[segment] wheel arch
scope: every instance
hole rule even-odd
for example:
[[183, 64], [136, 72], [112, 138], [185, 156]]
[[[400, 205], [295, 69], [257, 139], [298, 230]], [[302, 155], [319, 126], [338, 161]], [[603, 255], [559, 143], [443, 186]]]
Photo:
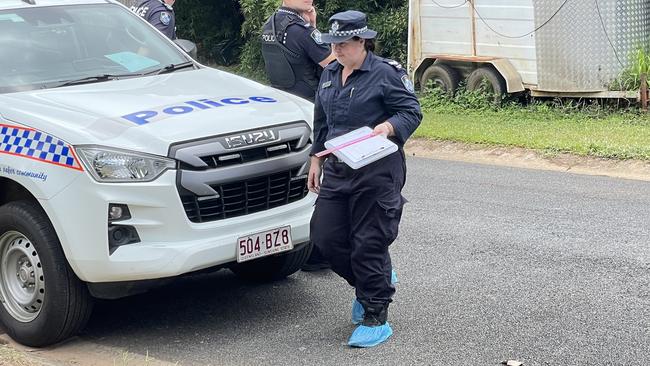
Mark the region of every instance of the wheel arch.
[[435, 64], [444, 64], [452, 67], [457, 70], [465, 79], [472, 70], [488, 65], [496, 70], [506, 82], [507, 92], [512, 93], [523, 92], [525, 89], [521, 76], [514, 66], [509, 60], [501, 58], [484, 57], [478, 56], [473, 57], [469, 56], [447, 55], [435, 55], [424, 59], [415, 70], [413, 79], [417, 84], [428, 67]]
[[[0, 206], [13, 202], [20, 201], [24, 201], [28, 202], [41, 210], [48, 220], [58, 238], [60, 243], [64, 242], [64, 237], [54, 221], [50, 215], [52, 208], [45, 207], [42, 203], [29, 189], [19, 182], [9, 178], [0, 176]], [[65, 246], [61, 244], [61, 247], [68, 263], [72, 268], [75, 274], [79, 275], [79, 272], [73, 262], [69, 260], [69, 255], [68, 250]]]
[[37, 205], [44, 211], [38, 200], [28, 189], [18, 182], [9, 178], [5, 177], [0, 177], [0, 206], [4, 205], [11, 202], [18, 201], [28, 201]]

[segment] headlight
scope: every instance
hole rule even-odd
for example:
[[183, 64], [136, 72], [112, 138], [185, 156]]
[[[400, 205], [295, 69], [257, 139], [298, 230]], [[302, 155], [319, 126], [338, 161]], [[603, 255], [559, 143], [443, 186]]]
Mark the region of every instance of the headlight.
[[77, 147], [76, 150], [86, 168], [97, 182], [110, 183], [118, 183], [149, 182], [155, 180], [165, 171], [176, 167], [176, 162], [171, 159], [153, 155], [122, 150], [94, 146], [92, 147]]

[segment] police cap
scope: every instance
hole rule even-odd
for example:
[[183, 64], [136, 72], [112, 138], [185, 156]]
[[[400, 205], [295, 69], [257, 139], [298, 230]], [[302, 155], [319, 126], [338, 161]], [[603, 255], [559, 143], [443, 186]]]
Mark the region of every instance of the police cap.
[[349, 11], [341, 12], [334, 15], [329, 19], [329, 33], [322, 34], [322, 41], [325, 43], [341, 43], [353, 38], [354, 37], [358, 37], [366, 39], [372, 39], [377, 36], [377, 32], [368, 28], [367, 17], [364, 13], [358, 11], [350, 10]]

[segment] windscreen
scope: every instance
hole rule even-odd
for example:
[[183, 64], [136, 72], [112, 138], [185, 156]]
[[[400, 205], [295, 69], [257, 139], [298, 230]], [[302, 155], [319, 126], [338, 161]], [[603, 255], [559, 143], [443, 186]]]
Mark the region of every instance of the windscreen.
[[0, 93], [5, 93], [61, 86], [68, 81], [103, 75], [136, 77], [172, 64], [186, 63], [189, 59], [166, 38], [127, 9], [115, 4], [94, 4], [0, 10], [0, 51]]

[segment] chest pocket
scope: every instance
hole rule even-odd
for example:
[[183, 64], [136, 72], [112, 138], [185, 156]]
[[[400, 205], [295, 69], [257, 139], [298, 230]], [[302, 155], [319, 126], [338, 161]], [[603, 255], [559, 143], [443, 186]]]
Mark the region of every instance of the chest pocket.
[[355, 88], [349, 101], [349, 105], [347, 117], [351, 124], [355, 127], [369, 126], [372, 127], [377, 123], [376, 117], [383, 109], [383, 100], [381, 96], [381, 92], [378, 86], [372, 85], [374, 86], [365, 86], [362, 88]]
[[350, 122], [349, 116], [352, 103], [351, 103], [353, 95], [350, 95], [351, 88], [342, 88], [344, 89], [334, 91], [335, 98], [333, 103], [332, 116], [335, 124], [342, 126], [351, 127]]

